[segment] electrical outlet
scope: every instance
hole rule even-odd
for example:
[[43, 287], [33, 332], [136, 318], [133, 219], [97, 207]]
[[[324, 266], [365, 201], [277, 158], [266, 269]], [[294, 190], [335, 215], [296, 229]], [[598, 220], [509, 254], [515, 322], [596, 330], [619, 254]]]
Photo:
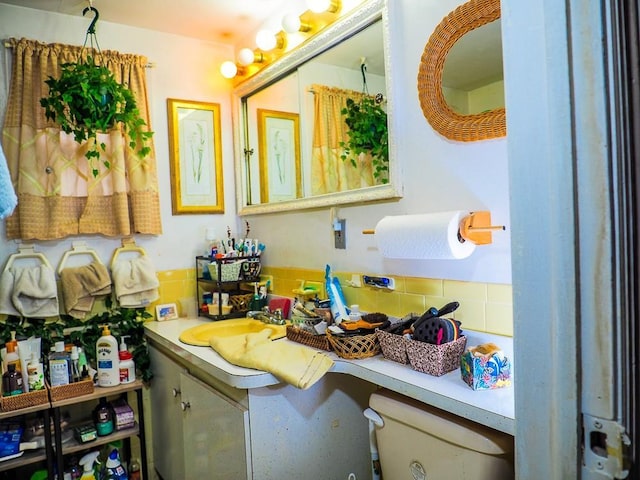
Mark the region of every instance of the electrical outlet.
[[341, 219], [334, 222], [334, 245], [336, 249], [346, 249], [346, 219]]

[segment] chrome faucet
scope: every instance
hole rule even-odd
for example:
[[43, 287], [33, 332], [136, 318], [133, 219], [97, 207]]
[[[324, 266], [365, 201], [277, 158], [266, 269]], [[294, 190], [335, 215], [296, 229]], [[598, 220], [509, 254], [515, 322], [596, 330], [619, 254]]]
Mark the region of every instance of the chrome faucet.
[[264, 307], [262, 310], [256, 311], [250, 311], [245, 315], [249, 318], [253, 318], [261, 321], [268, 324], [285, 325], [286, 321], [282, 316], [282, 309], [276, 309], [271, 313], [268, 307]]

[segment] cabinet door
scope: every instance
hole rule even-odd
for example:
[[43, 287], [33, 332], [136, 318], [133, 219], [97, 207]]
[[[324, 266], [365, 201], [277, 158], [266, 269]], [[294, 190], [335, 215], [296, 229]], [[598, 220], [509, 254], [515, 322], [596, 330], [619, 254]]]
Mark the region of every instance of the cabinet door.
[[234, 480], [246, 479], [250, 477], [248, 463], [250, 456], [248, 451], [249, 437], [248, 410], [197, 379], [187, 374], [181, 374], [182, 400], [184, 404], [183, 431], [184, 437], [184, 460], [185, 470], [183, 479], [199, 479], [210, 478]]
[[150, 346], [149, 350], [154, 373], [150, 391], [152, 420], [153, 452], [154, 466], [161, 477], [167, 480], [185, 478], [184, 473], [183, 438], [180, 374], [185, 370], [167, 356]]

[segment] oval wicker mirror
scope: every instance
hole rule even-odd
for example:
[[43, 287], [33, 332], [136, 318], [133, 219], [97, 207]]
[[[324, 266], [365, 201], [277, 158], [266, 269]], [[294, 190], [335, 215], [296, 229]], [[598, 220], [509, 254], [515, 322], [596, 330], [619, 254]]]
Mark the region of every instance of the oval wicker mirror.
[[442, 85], [442, 74], [446, 57], [455, 43], [468, 32], [490, 23], [500, 18], [500, 0], [470, 0], [447, 15], [435, 29], [424, 48], [418, 72], [418, 90], [420, 103], [424, 116], [433, 128], [448, 139], [460, 141], [474, 141], [506, 136], [506, 111], [503, 107], [476, 114], [464, 115], [456, 112], [449, 106], [444, 97]]

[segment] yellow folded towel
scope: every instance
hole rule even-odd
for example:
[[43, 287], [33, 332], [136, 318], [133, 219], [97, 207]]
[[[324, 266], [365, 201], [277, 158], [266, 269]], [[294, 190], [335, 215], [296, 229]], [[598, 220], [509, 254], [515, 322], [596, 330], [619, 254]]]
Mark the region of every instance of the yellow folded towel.
[[247, 368], [252, 368], [269, 372], [281, 380], [301, 389], [307, 389], [319, 380], [333, 365], [333, 361], [326, 355], [303, 346], [277, 341], [269, 340], [270, 330], [266, 329], [260, 332], [226, 337], [213, 337], [209, 340], [211, 347], [230, 363]]

